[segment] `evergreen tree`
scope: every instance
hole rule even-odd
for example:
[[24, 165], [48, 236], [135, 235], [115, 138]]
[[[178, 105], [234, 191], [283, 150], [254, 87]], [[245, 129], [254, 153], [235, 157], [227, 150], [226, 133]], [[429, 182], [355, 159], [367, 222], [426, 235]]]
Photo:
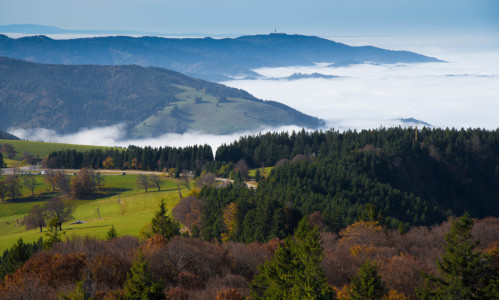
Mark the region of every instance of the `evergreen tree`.
[[471, 232], [474, 223], [467, 211], [462, 217], [457, 219], [452, 222], [450, 230], [445, 236], [445, 251], [441, 258], [437, 263], [440, 276], [428, 274], [423, 274], [426, 280], [426, 285], [422, 290], [417, 290], [418, 296], [423, 299], [437, 298], [444, 299], [482, 299], [493, 298], [498, 299], [497, 288], [491, 288], [498, 279], [499, 275], [491, 270], [490, 262], [487, 258], [481, 254], [474, 251], [479, 242], [472, 242]]
[[51, 248], [53, 245], [57, 243], [62, 241], [61, 236], [61, 235], [58, 230], [59, 223], [59, 219], [57, 217], [53, 217], [55, 218], [52, 218], [48, 225], [46, 236], [47, 236], [47, 240], [45, 240], [44, 244], [44, 248], [47, 249]]
[[135, 260], [130, 270], [127, 275], [127, 278], [125, 282], [124, 287], [125, 292], [124, 295], [126, 299], [165, 299], [164, 295], [162, 292], [163, 287], [161, 283], [155, 279], [149, 269], [149, 266], [143, 255], [139, 249]]
[[159, 234], [169, 240], [176, 235], [180, 235], [180, 231], [181, 225], [176, 221], [171, 219], [171, 217], [167, 215], [167, 211], [164, 199], [162, 199], [160, 205], [160, 209], [156, 212], [154, 217], [151, 222], [152, 222], [152, 230], [153, 234]]
[[381, 275], [378, 274], [378, 269], [377, 264], [368, 260], [362, 264], [359, 270], [357, 275], [351, 278], [349, 295], [353, 300], [372, 299], [382, 299], [384, 294], [387, 292], [383, 281]]
[[320, 236], [317, 228], [309, 225], [305, 216], [300, 222], [293, 238], [289, 237], [285, 239], [283, 244], [279, 246], [273, 259], [268, 261], [258, 267], [259, 271], [250, 285], [252, 290], [250, 295], [255, 299], [335, 299], [335, 293], [328, 285], [321, 264], [323, 257], [323, 250], [319, 240]]
[[107, 231], [106, 238], [107, 240], [111, 240], [118, 237], [118, 234], [113, 224], [110, 229]]

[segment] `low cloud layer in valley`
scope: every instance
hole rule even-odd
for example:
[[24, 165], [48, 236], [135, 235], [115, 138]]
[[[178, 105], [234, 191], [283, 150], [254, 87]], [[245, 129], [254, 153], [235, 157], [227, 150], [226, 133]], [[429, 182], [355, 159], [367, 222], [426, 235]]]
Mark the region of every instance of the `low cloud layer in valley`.
[[[403, 49], [435, 57], [447, 62], [441, 63], [379, 65], [366, 64], [335, 68], [329, 67], [327, 62], [308, 67], [264, 68], [255, 71], [268, 78], [283, 78], [296, 73], [309, 74], [316, 73], [341, 76], [336, 78], [307, 78], [295, 80], [267, 80], [263, 79], [249, 80], [235, 80], [223, 83], [230, 86], [246, 90], [258, 98], [279, 101], [303, 112], [326, 120], [326, 128], [333, 128], [341, 130], [399, 126], [401, 122], [395, 120], [401, 118], [413, 118], [427, 122], [436, 127], [476, 127], [492, 129], [498, 128], [499, 96], [499, 37], [495, 36], [462, 38], [442, 37], [399, 38], [391, 37], [332, 37], [331, 39], [353, 45], [371, 45], [391, 49]], [[24, 139], [54, 142], [111, 146], [145, 145], [158, 146], [183, 146], [197, 144], [210, 144], [214, 150], [221, 144], [232, 142], [242, 135], [255, 134], [261, 130], [219, 136], [191, 132], [183, 134], [167, 134], [154, 138], [135, 140], [127, 139], [121, 125], [102, 128], [84, 129], [75, 134], [61, 135], [54, 131], [43, 129], [24, 130], [11, 128], [10, 132]], [[294, 126], [262, 129], [264, 131], [301, 130]]]
[[[499, 46], [499, 39], [495, 37], [485, 37], [481, 39], [441, 39], [443, 45], [439, 47], [437, 38], [416, 39], [370, 38], [344, 38], [347, 43], [356, 45], [371, 44], [392, 49], [406, 49], [435, 57], [447, 61], [443, 63], [405, 64], [384, 65], [362, 64], [336, 68], [328, 66], [327, 62], [308, 67], [262, 68], [254, 71], [269, 78], [286, 77], [295, 73], [337, 75], [342, 77], [329, 79], [313, 78], [290, 81], [286, 80], [235, 80], [224, 83], [230, 86], [246, 90], [260, 98], [277, 100], [303, 112], [326, 120], [329, 126], [341, 129], [356, 129], [395, 125], [389, 119], [411, 117], [428, 122], [438, 127], [477, 127], [495, 129], [499, 124], [497, 117], [499, 110], [499, 55], [494, 46]], [[401, 46], [394, 46], [398, 40]]]

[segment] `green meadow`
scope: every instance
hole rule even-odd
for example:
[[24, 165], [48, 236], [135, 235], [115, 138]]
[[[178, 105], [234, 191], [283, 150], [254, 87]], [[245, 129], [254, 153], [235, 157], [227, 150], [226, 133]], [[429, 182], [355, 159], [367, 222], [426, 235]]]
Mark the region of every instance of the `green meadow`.
[[[105, 236], [111, 225], [114, 225], [119, 235], [138, 235], [141, 229], [150, 222], [154, 214], [158, 209], [161, 199], [165, 200], [169, 212], [180, 200], [177, 187], [177, 181], [166, 177], [161, 187], [161, 191], [157, 191], [157, 188], [150, 188], [147, 193], [143, 189], [137, 188], [136, 181], [137, 175], [129, 175], [125, 176], [117, 175], [106, 175], [102, 189], [96, 191], [92, 200], [71, 200], [74, 207], [74, 219], [63, 224], [63, 230], [67, 237], [76, 236], [93, 236], [101, 238]], [[25, 188], [22, 196], [15, 200], [0, 203], [0, 251], [10, 248], [17, 239], [22, 238], [26, 242], [36, 241], [40, 237], [45, 237], [46, 228], [43, 228], [44, 232], [40, 233], [39, 229], [27, 231], [24, 225], [18, 225], [18, 220], [22, 219], [35, 204], [44, 205], [47, 200], [55, 195], [51, 190], [50, 186], [44, 181], [43, 176], [36, 176], [37, 183], [34, 198]], [[181, 183], [181, 194], [185, 197], [190, 191]], [[76, 220], [80, 220], [87, 223], [70, 225]]]
[[92, 149], [101, 148], [110, 148], [108, 147], [104, 147], [88, 145], [65, 144], [63, 143], [52, 143], [31, 141], [17, 140], [8, 140], [0, 139], [0, 145], [5, 143], [9, 144], [13, 146], [16, 152], [15, 156], [12, 161], [7, 158], [7, 154], [3, 154], [5, 162], [6, 162], [8, 167], [11, 167], [23, 160], [23, 153], [27, 152], [36, 157], [43, 159], [47, 155], [52, 152], [62, 150], [67, 150], [88, 151]]

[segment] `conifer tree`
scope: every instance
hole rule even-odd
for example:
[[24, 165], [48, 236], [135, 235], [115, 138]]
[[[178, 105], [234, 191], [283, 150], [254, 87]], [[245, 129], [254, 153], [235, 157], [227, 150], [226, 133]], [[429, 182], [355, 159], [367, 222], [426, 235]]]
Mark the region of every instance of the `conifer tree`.
[[167, 211], [164, 199], [162, 199], [160, 205], [160, 210], [156, 212], [154, 217], [151, 222], [152, 222], [152, 230], [153, 234], [159, 234], [169, 240], [174, 236], [180, 234], [180, 230], [181, 226], [177, 221], [171, 219], [171, 217], [167, 215]]
[[321, 264], [323, 257], [323, 250], [319, 240], [320, 235], [317, 228], [309, 225], [307, 216], [300, 221], [300, 222], [293, 238], [291, 237], [286, 238], [283, 245], [279, 246], [273, 259], [259, 266], [259, 272], [250, 285], [252, 290], [250, 295], [255, 299], [335, 299], [335, 293], [328, 285]]
[[441, 258], [437, 263], [440, 276], [428, 274], [423, 274], [426, 280], [426, 286], [422, 289], [417, 291], [419, 298], [424, 299], [436, 298], [445, 299], [483, 299], [492, 298], [499, 299], [499, 295], [497, 295], [497, 289], [489, 287], [498, 281], [498, 274], [491, 270], [489, 259], [481, 254], [474, 251], [479, 243], [472, 241], [471, 232], [474, 223], [467, 211], [462, 217], [457, 219], [452, 222], [450, 230], [445, 236], [445, 251]]
[[110, 229], [107, 231], [106, 238], [107, 240], [111, 240], [118, 237], [118, 234], [113, 224]]
[[61, 236], [62, 235], [58, 232], [59, 220], [57, 217], [53, 217], [55, 218], [52, 218], [48, 225], [46, 236], [47, 236], [47, 240], [45, 240], [44, 244], [44, 248], [47, 249], [51, 248], [54, 244], [59, 242], [62, 241]]
[[381, 275], [379, 275], [378, 270], [377, 264], [368, 260], [361, 265], [357, 275], [351, 278], [349, 295], [351, 299], [355, 300], [368, 299], [382, 299], [384, 294], [387, 292], [383, 281]]
[[155, 279], [149, 269], [149, 266], [142, 253], [139, 249], [135, 260], [130, 270], [127, 275], [127, 278], [124, 285], [124, 295], [126, 299], [165, 299], [164, 295], [162, 291], [163, 288], [161, 283]]

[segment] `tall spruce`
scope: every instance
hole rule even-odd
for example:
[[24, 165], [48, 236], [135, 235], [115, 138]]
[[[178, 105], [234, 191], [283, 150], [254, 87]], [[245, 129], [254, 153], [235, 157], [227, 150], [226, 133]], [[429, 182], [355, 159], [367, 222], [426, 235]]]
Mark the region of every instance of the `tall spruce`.
[[255, 299], [336, 299], [336, 295], [329, 285], [322, 269], [321, 264], [323, 257], [323, 249], [320, 243], [320, 236], [317, 228], [308, 224], [307, 216], [301, 220], [293, 237], [289, 237], [285, 239], [283, 244], [279, 246], [273, 259], [270, 260], [258, 267], [259, 272], [255, 277], [251, 284], [251, 296]]
[[378, 267], [375, 262], [367, 260], [361, 266], [359, 270], [357, 275], [352, 277], [350, 281], [350, 286], [349, 295], [352, 300], [372, 299], [373, 300], [382, 299], [384, 295], [387, 291], [384, 283], [381, 276], [378, 272]]
[[498, 274], [492, 270], [490, 262], [487, 257], [482, 254], [475, 251], [478, 242], [473, 242], [471, 232], [474, 223], [467, 211], [462, 217], [454, 220], [451, 225], [450, 231], [445, 236], [445, 252], [437, 262], [437, 266], [439, 271], [439, 276], [423, 273], [427, 283], [424, 288], [417, 291], [418, 297], [422, 299], [499, 299], [498, 291], [494, 284], [498, 282]]
[[171, 217], [167, 215], [167, 211], [164, 199], [162, 199], [160, 205], [160, 209], [156, 212], [154, 217], [151, 222], [152, 222], [152, 233], [161, 235], [169, 240], [174, 236], [180, 234], [180, 230], [181, 226], [177, 221], [171, 219]]
[[164, 299], [165, 297], [162, 291], [163, 288], [161, 283], [155, 279], [149, 269], [149, 266], [142, 253], [139, 249], [133, 264], [127, 275], [127, 278], [124, 285], [124, 297], [127, 299]]

